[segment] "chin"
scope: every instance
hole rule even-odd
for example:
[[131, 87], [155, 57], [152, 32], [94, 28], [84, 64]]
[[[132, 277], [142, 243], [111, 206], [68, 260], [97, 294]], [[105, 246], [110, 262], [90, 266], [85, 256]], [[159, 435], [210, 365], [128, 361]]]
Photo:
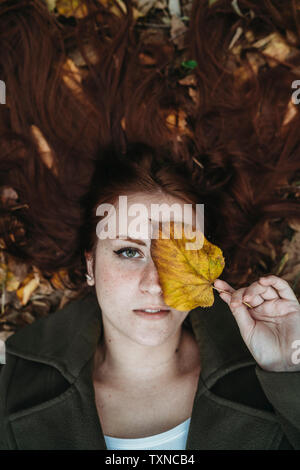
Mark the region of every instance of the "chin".
[[141, 345], [150, 346], [158, 346], [164, 343], [168, 337], [170, 335], [158, 334], [151, 334], [147, 335], [146, 332], [144, 335], [140, 335], [133, 338], [132, 339], [136, 342]]

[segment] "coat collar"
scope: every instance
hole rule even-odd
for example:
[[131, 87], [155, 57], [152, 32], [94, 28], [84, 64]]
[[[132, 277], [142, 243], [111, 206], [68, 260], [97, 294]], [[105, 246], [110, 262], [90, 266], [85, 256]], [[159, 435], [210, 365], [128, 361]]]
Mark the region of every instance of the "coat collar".
[[[30, 327], [24, 327], [21, 333], [10, 336], [6, 342], [6, 348], [9, 353], [29, 360], [56, 367], [71, 384], [77, 379], [83, 367], [93, 355], [102, 333], [102, 321], [101, 312], [96, 295], [90, 293], [78, 300], [72, 301], [62, 309], [45, 318], [36, 320]], [[236, 322], [227, 304], [216, 294], [213, 306], [205, 308], [198, 307], [189, 313], [186, 321], [190, 324], [199, 345], [201, 358], [201, 371], [202, 379], [208, 387], [212, 386], [218, 379], [230, 371], [251, 364], [255, 364], [254, 360], [242, 339]]]

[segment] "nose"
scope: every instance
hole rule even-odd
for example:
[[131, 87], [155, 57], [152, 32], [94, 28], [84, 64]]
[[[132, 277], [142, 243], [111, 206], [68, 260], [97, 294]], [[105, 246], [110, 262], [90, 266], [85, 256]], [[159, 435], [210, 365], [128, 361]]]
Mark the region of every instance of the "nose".
[[162, 295], [162, 289], [159, 280], [159, 276], [155, 265], [151, 257], [150, 260], [147, 264], [143, 272], [143, 274], [140, 281], [140, 288], [142, 292], [147, 292], [153, 295], [158, 294]]

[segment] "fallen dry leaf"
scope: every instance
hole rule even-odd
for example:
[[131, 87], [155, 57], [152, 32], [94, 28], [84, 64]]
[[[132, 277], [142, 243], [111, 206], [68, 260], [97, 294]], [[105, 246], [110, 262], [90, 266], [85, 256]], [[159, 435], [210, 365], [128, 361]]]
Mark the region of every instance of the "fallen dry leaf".
[[[287, 44], [284, 38], [279, 34], [275, 32], [255, 42], [252, 46], [258, 49], [262, 50], [263, 53], [266, 54], [272, 58], [276, 59], [280, 61], [283, 61], [291, 54], [292, 50], [291, 46]], [[277, 61], [271, 61], [269, 65], [273, 66], [277, 65]]]
[[30, 299], [30, 298], [32, 294], [39, 285], [39, 278], [37, 274], [38, 273], [29, 273], [23, 281], [21, 285], [17, 291], [17, 296], [20, 301], [22, 306], [26, 305]]
[[14, 189], [10, 187], [6, 186], [5, 186], [1, 188], [0, 198], [3, 205], [9, 206], [15, 204], [18, 199], [18, 195]]
[[56, 4], [56, 0], [46, 0], [46, 3], [49, 10], [51, 13], [55, 8]]
[[194, 73], [190, 73], [183, 78], [179, 80], [178, 81], [179, 84], [186, 86], [195, 86], [196, 88], [197, 84], [196, 77]]
[[187, 123], [186, 121], [187, 117], [186, 113], [182, 110], [177, 111], [174, 111], [167, 115], [166, 121], [169, 128], [171, 128], [171, 129], [175, 127], [180, 130], [181, 134], [186, 134], [192, 136], [192, 134], [191, 130], [187, 127]]
[[152, 65], [156, 64], [156, 59], [155, 59], [149, 55], [144, 53], [139, 53], [139, 60], [142, 65]]
[[[73, 62], [79, 71], [81, 75], [81, 79], [85, 72], [81, 69], [82, 70], [78, 69], [78, 67], [82, 67], [87, 65], [86, 59], [82, 56], [81, 52], [77, 49], [73, 49], [73, 50], [69, 52], [69, 57]], [[92, 46], [91, 44], [86, 44], [84, 48], [84, 52], [88, 60], [89, 61], [93, 64], [97, 63], [99, 59], [97, 52]]]
[[196, 105], [199, 105], [200, 101], [200, 93], [198, 88], [197, 87], [197, 83], [195, 75], [192, 72], [182, 79], [178, 80], [179, 85], [188, 86], [188, 91], [189, 95]]
[[185, 34], [187, 30], [187, 27], [181, 19], [176, 15], [172, 15], [171, 22], [171, 29], [170, 33], [172, 42], [176, 45], [179, 50], [183, 49], [185, 46]]
[[293, 236], [291, 240], [289, 240], [285, 239], [282, 244], [282, 250], [284, 253], [288, 253], [289, 257], [289, 260], [295, 264], [300, 261], [300, 232], [296, 232]]
[[55, 273], [54, 274], [51, 278], [51, 282], [53, 286], [57, 289], [64, 289], [64, 286], [62, 280], [67, 279], [68, 275], [66, 270], [62, 269], [61, 270]]
[[68, 58], [65, 63], [63, 67], [63, 79], [66, 84], [72, 91], [77, 92], [82, 92], [81, 88], [82, 76], [79, 68], [77, 67], [72, 59]]
[[6, 291], [11, 292], [17, 290], [20, 284], [20, 280], [16, 277], [12, 271], [8, 269], [8, 267], [5, 263], [1, 263], [0, 266], [0, 284], [4, 287]]
[[[168, 227], [160, 225], [158, 231], [158, 239], [152, 239], [151, 248], [151, 255], [158, 272], [159, 277], [163, 292], [165, 302], [167, 305], [180, 311], [189, 311], [199, 306], [206, 307], [213, 305], [214, 297], [212, 284], [220, 275], [224, 269], [225, 263], [221, 249], [206, 240], [202, 232], [196, 230], [194, 238], [190, 238], [192, 227], [186, 226], [185, 230], [182, 222], [170, 222], [170, 238], [163, 239], [168, 235]], [[189, 249], [187, 244], [195, 242], [197, 239], [199, 243], [197, 249]]]
[[82, 0], [57, 0], [56, 3], [56, 7], [58, 14], [67, 17], [83, 18], [87, 15], [88, 11], [86, 6], [80, 1]]
[[282, 252], [286, 258], [286, 262], [282, 270], [281, 277], [286, 280], [290, 282], [292, 287], [295, 291], [298, 296], [300, 295], [300, 288], [299, 284], [300, 280], [299, 275], [300, 277], [300, 232], [295, 232], [291, 240], [285, 239], [282, 244]]
[[[114, 14], [115, 16], [120, 17], [124, 14], [126, 14], [127, 9], [125, 3], [121, 0], [101, 0], [101, 3], [108, 8], [110, 12]], [[138, 9], [133, 6], [132, 9], [133, 15], [133, 19], [135, 20], [142, 16], [144, 16], [142, 12]], [[119, 5], [119, 9], [117, 5]]]
[[121, 126], [124, 131], [126, 131], [126, 121], [124, 116], [121, 120]]
[[290, 100], [288, 104], [286, 113], [282, 124], [283, 126], [289, 123], [291, 120], [297, 113], [296, 105], [293, 104], [292, 100]]
[[288, 221], [288, 223], [289, 227], [290, 227], [296, 232], [300, 232], [300, 220], [294, 219], [292, 219]]
[[134, 0], [134, 3], [141, 17], [142, 16], [146, 16], [150, 10], [154, 7], [157, 8], [156, 3], [158, 3], [157, 0]]
[[37, 146], [40, 155], [44, 164], [57, 176], [57, 168], [55, 167], [54, 154], [45, 138], [40, 130], [37, 126], [33, 125], [31, 125], [31, 131]]
[[[291, 45], [287, 43], [286, 39], [277, 32], [272, 33], [262, 38], [255, 42], [253, 42], [253, 33], [249, 31], [245, 34], [250, 46], [260, 51], [264, 54], [264, 58], [253, 52], [248, 52], [247, 57], [252, 68], [255, 74], [257, 74], [260, 68], [267, 63], [270, 67], [274, 67], [278, 65], [278, 61], [285, 61], [292, 58], [297, 54], [299, 54], [299, 50]], [[248, 69], [242, 66], [235, 71], [235, 75], [238, 80], [244, 81], [250, 77], [250, 73]], [[237, 56], [241, 56], [242, 48], [240, 44], [232, 48], [232, 52]]]

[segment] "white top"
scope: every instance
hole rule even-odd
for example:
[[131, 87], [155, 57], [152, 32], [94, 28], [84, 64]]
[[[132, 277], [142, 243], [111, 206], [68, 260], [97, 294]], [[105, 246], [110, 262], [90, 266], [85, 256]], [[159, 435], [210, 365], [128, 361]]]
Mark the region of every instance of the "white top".
[[108, 450], [150, 450], [154, 449], [169, 450], [185, 450], [188, 432], [191, 418], [188, 418], [187, 420], [175, 427], [165, 432], [143, 438], [130, 439], [116, 438], [108, 436], [104, 436], [106, 444]]

